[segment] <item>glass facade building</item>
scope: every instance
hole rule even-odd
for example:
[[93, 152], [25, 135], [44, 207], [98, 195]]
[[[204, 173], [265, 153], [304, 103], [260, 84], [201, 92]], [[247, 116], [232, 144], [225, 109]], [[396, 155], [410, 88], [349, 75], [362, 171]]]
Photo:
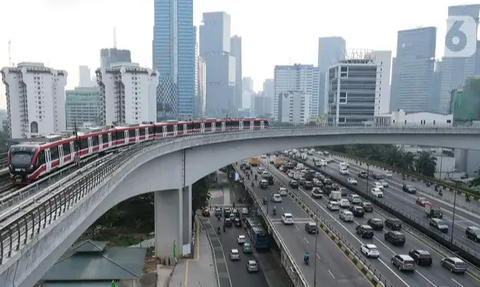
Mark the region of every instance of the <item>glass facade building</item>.
[[455, 89], [451, 92], [451, 96], [450, 111], [453, 117], [455, 123], [465, 123], [480, 120], [480, 78], [474, 77], [467, 79], [467, 80], [463, 89]]
[[67, 130], [74, 130], [76, 124], [78, 128], [82, 127], [86, 123], [91, 123], [95, 125], [104, 125], [101, 114], [102, 110], [102, 103], [99, 87], [83, 87], [81, 88], [76, 88], [73, 90], [67, 90], [66, 93], [65, 109], [66, 117], [66, 126]]

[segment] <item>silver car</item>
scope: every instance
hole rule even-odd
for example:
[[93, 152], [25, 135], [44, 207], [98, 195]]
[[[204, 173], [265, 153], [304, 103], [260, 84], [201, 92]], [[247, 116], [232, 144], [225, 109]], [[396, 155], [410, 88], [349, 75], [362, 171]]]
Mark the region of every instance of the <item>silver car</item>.
[[230, 259], [233, 261], [240, 260], [240, 256], [239, 251], [238, 249], [231, 249], [230, 254]]
[[246, 265], [247, 270], [249, 273], [254, 272], [258, 272], [258, 265], [256, 261], [254, 260], [249, 260]]

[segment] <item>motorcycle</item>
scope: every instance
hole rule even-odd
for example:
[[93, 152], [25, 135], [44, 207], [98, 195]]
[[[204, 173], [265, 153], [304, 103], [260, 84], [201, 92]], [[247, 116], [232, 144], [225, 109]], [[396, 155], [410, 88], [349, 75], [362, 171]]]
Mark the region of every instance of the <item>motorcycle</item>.
[[277, 212], [276, 213], [276, 209], [273, 209], [273, 215], [275, 216]]
[[218, 227], [217, 232], [218, 230], [218, 234], [222, 233], [220, 231], [220, 227]]
[[304, 257], [304, 263], [307, 265], [309, 265], [309, 257]]

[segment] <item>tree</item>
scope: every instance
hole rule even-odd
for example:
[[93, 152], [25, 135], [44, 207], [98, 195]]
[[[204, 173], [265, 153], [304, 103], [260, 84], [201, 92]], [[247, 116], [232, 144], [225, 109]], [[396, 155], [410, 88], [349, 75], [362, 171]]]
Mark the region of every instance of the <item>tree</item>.
[[480, 168], [478, 169], [474, 172], [475, 174], [475, 178], [469, 182], [469, 187], [473, 187], [478, 186], [480, 185]]
[[208, 206], [211, 196], [209, 190], [208, 182], [207, 177], [204, 177], [193, 184], [192, 189], [192, 209], [194, 212], [199, 209], [202, 209]]
[[423, 175], [430, 177], [434, 177], [434, 176], [436, 169], [436, 158], [432, 156], [429, 152], [425, 151], [423, 151], [418, 154], [417, 160], [416, 158], [415, 163], [415, 167], [417, 172]]

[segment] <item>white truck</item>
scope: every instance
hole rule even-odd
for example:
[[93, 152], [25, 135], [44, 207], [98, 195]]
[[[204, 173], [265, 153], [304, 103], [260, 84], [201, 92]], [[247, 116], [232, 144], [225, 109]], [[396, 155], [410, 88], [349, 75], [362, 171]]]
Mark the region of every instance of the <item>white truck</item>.
[[329, 196], [330, 200], [334, 200], [337, 201], [341, 199], [342, 198], [341, 196], [341, 192], [339, 191], [331, 191], [330, 195]]

